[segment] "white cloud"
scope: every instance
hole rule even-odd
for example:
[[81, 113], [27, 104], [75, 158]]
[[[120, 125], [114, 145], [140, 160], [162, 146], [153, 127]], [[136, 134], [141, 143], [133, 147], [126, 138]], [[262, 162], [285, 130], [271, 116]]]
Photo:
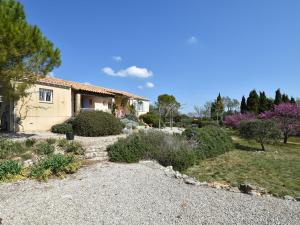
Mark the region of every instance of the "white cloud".
[[112, 59], [117, 62], [121, 62], [122, 61], [122, 57], [120, 56], [113, 56]]
[[155, 85], [151, 82], [147, 82], [146, 85], [147, 88], [154, 88]]
[[141, 84], [140, 86], [139, 84], [138, 89], [142, 90], [144, 88]]
[[192, 45], [198, 43], [198, 38], [194, 36], [190, 36], [192, 37], [188, 38], [187, 43]]
[[152, 76], [153, 76], [153, 72], [149, 70], [146, 68], [140, 68], [136, 66], [132, 66], [122, 70], [116, 71], [109, 67], [105, 67], [101, 70], [106, 74], [111, 76], [124, 77], [131, 77], [144, 78], [148, 78]]

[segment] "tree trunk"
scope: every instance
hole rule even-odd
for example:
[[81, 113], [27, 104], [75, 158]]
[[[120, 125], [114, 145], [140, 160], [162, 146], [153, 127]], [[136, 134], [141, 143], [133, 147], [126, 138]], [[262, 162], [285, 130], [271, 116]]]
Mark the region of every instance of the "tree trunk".
[[288, 135], [286, 134], [284, 134], [284, 144], [287, 144], [288, 139]]
[[262, 151], [265, 151], [265, 147], [263, 143], [261, 143]]

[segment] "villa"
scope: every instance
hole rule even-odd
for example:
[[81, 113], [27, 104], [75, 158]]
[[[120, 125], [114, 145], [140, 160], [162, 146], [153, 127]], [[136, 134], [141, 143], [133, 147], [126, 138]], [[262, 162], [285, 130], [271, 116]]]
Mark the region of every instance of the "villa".
[[129, 106], [134, 106], [137, 116], [139, 116], [148, 112], [150, 103], [148, 99], [127, 92], [96, 86], [70, 81], [52, 77], [44, 77], [39, 79], [37, 83], [28, 90], [29, 96], [18, 101], [14, 110], [13, 109], [12, 104], [8, 104], [3, 102], [0, 105], [1, 124], [2, 128], [8, 131], [13, 131], [15, 127], [22, 131], [43, 131], [50, 130], [53, 125], [63, 122], [75, 116], [82, 111], [95, 110], [104, 111], [110, 113], [114, 112], [117, 117], [122, 117], [127, 113], [129, 113]]

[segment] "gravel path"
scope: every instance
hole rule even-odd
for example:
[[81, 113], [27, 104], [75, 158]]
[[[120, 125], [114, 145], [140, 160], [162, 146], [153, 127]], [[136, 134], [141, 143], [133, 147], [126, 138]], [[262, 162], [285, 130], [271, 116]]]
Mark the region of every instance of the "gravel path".
[[199, 186], [188, 185], [177, 179], [166, 176], [164, 171], [156, 164], [149, 162], [144, 162], [137, 164], [121, 164], [105, 163], [92, 165], [82, 169], [77, 173], [63, 180], [52, 179], [47, 184], [29, 180], [11, 184], [0, 184], [0, 216], [3, 220], [2, 224], [28, 225], [32, 224], [43, 225], [53, 225], [57, 224], [76, 225], [91, 224], [110, 225], [114, 224], [139, 225], [147, 224], [151, 225], [178, 224], [270, 224], [300, 224], [300, 203], [268, 197], [257, 197]]

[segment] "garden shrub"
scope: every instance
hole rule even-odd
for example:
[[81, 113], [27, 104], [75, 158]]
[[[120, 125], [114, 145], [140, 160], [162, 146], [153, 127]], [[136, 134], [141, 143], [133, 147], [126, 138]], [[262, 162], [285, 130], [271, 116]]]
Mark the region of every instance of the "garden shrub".
[[80, 163], [72, 156], [67, 156], [60, 154], [52, 154], [47, 158], [41, 161], [39, 164], [35, 165], [31, 168], [30, 177], [35, 178], [39, 180], [48, 180], [48, 176], [55, 175], [59, 177], [64, 177], [65, 174], [73, 173], [77, 171], [80, 165]]
[[76, 155], [84, 155], [85, 151], [82, 145], [81, 144], [81, 143], [74, 141], [69, 141], [71, 142], [67, 142], [67, 144], [63, 147], [65, 152], [68, 153], [72, 153]]
[[56, 143], [56, 139], [52, 138], [47, 138], [46, 141], [49, 145], [54, 145]]
[[99, 111], [92, 111], [88, 112], [83, 112], [78, 115], [73, 121], [73, 127], [75, 134], [82, 136], [92, 136], [90, 137], [99, 136], [116, 135], [121, 133], [123, 127], [121, 122], [116, 117], [111, 114], [105, 112]]
[[53, 153], [54, 153], [55, 149], [55, 146], [52, 144], [47, 143], [49, 142], [42, 142], [38, 143], [35, 147], [35, 150], [38, 155], [49, 155]]
[[127, 119], [128, 118], [124, 118], [120, 120], [125, 126], [127, 128], [132, 129], [136, 129], [139, 125], [139, 123], [135, 121]]
[[137, 162], [143, 159], [150, 159], [157, 160], [161, 164], [165, 166], [169, 166], [171, 165], [177, 170], [181, 171], [193, 165], [195, 161], [195, 155], [194, 151], [190, 148], [186, 140], [185, 140], [180, 136], [175, 136], [161, 132], [157, 131], [153, 131], [143, 132], [142, 131], [136, 134], [133, 134], [124, 139], [120, 139], [119, 141], [112, 145], [108, 147], [108, 153], [111, 161], [124, 162], [130, 163]]
[[6, 138], [4, 138], [0, 137], [0, 159], [6, 159], [10, 158], [14, 156], [16, 156], [25, 152], [26, 150], [22, 144], [23, 143], [17, 142], [15, 142]]
[[136, 115], [132, 114], [126, 114], [124, 118], [128, 119], [129, 120], [134, 121], [138, 123], [139, 121], [138, 117]]
[[214, 157], [225, 153], [226, 152], [230, 151], [233, 147], [233, 143], [231, 138], [223, 128], [212, 126], [206, 126], [208, 127], [199, 128], [195, 128], [188, 130], [187, 130], [182, 134], [186, 136], [188, 140], [196, 141], [196, 151], [198, 158], [198, 159], [202, 159]]
[[65, 134], [69, 132], [72, 132], [73, 131], [72, 124], [70, 123], [65, 122], [63, 123], [54, 125], [53, 127], [52, 125], [51, 132], [55, 133], [64, 134]]
[[30, 139], [26, 139], [25, 144], [25, 146], [29, 148], [34, 146], [36, 142], [36, 139], [32, 138]]
[[[149, 112], [148, 113], [140, 116], [139, 118], [145, 123], [156, 128], [160, 127], [159, 126], [159, 116], [153, 113]], [[161, 123], [162, 127], [163, 126], [162, 124], [162, 120]]]
[[22, 169], [21, 165], [16, 161], [10, 160], [3, 160], [5, 161], [0, 161], [0, 181], [2, 181], [8, 179], [13, 176], [20, 174]]

